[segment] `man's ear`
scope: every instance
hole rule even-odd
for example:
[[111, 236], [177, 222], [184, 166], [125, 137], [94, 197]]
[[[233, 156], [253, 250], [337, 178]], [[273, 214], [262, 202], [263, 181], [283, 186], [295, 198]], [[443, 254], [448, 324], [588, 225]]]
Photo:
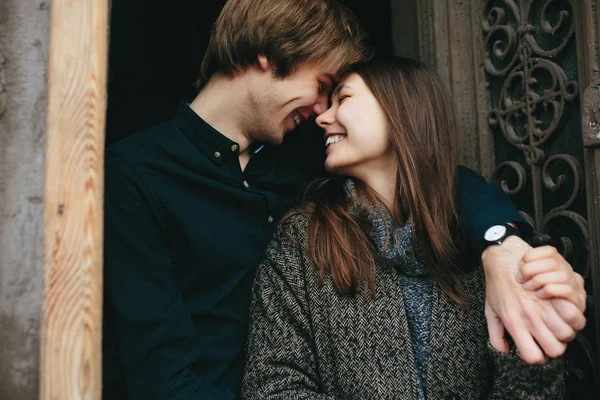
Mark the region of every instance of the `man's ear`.
[[271, 70], [271, 66], [270, 63], [267, 58], [264, 54], [259, 54], [258, 57], [258, 65], [260, 69], [264, 72], [270, 71]]

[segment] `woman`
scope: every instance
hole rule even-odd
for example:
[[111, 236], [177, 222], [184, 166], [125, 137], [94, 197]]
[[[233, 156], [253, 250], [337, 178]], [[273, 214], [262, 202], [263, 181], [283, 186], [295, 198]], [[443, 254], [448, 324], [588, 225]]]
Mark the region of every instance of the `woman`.
[[326, 131], [326, 169], [337, 176], [313, 183], [303, 207], [285, 217], [258, 270], [253, 291], [247, 369], [243, 385], [244, 398], [364, 399], [527, 398], [560, 398], [564, 381], [561, 360], [553, 360], [545, 366], [528, 366], [515, 354], [499, 353], [489, 345], [485, 315], [485, 282], [482, 269], [465, 247], [455, 212], [455, 185], [457, 170], [456, 133], [449, 99], [436, 72], [414, 60], [401, 59], [357, 65], [344, 75], [332, 96], [332, 107], [316, 121]]

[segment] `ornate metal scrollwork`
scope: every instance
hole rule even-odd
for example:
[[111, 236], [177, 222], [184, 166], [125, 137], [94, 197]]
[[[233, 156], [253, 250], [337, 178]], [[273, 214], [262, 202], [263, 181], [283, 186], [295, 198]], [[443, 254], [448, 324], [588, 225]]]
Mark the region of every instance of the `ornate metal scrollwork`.
[[[525, 186], [532, 188], [533, 213], [522, 213], [533, 222], [542, 242], [548, 241], [546, 225], [558, 217], [567, 218], [587, 237], [586, 218], [570, 208], [581, 196], [584, 179], [581, 164], [575, 156], [568, 154], [552, 154], [556, 151], [547, 145], [562, 135], [564, 116], [579, 96], [577, 79], [569, 79], [563, 67], [555, 60], [574, 40], [574, 27], [570, 2], [566, 0], [488, 0], [488, 9], [482, 24], [485, 48], [484, 67], [489, 79], [501, 80], [502, 85], [495, 92], [496, 105], [488, 113], [489, 126], [501, 132], [507, 144], [521, 150], [530, 172], [525, 172], [525, 167], [515, 160], [502, 160], [494, 172], [493, 179], [498, 180], [510, 170], [517, 175], [517, 185], [510, 188], [506, 180], [500, 180], [501, 187], [511, 196], [521, 195]], [[544, 194], [547, 190], [558, 195], [568, 191], [568, 195], [561, 204], [555, 204], [548, 211], [544, 206]], [[564, 255], [572, 254], [568, 238], [556, 238], [555, 243], [564, 245]], [[569, 171], [557, 174], [558, 164]]]
[[516, 174], [518, 181], [516, 186], [512, 189], [510, 189], [506, 180], [500, 180], [500, 184], [503, 190], [508, 194], [512, 196], [520, 192], [523, 188], [527, 181], [527, 175], [525, 169], [519, 163], [512, 161], [508, 161], [502, 163], [497, 166], [492, 177], [492, 180], [497, 181], [499, 180], [500, 173], [507, 169], [512, 169]]
[[[492, 103], [488, 115], [488, 122], [493, 131], [498, 133], [495, 140], [497, 165], [492, 176], [523, 210], [519, 213], [533, 225], [537, 232], [534, 242], [538, 244], [554, 244], [579, 273], [586, 277], [591, 273], [588, 259], [589, 241], [584, 192], [583, 145], [580, 135], [569, 134], [574, 128], [566, 122], [574, 115], [579, 115], [579, 87], [572, 56], [575, 39], [575, 28], [570, 0], [488, 0], [482, 23], [484, 50], [483, 66]], [[586, 92], [584, 123], [589, 123], [589, 134], [584, 139], [587, 146], [600, 146], [600, 82]]]

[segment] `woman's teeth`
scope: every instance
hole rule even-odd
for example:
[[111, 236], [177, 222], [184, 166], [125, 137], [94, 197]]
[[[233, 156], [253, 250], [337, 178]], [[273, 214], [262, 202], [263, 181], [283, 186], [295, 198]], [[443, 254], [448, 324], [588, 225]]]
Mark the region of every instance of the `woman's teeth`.
[[325, 144], [326, 146], [327, 147], [332, 144], [339, 142], [347, 138], [343, 135], [336, 135], [334, 136], [329, 136], [327, 139]]
[[298, 126], [301, 122], [300, 116], [299, 118], [297, 115], [294, 115], [293, 118], [296, 126]]

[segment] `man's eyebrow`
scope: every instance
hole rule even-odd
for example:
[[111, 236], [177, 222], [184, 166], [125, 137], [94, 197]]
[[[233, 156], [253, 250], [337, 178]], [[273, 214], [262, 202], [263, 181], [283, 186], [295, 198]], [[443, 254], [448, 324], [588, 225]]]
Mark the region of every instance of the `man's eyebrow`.
[[331, 86], [331, 87], [335, 87], [337, 83], [337, 82], [334, 75], [330, 74], [331, 73], [328, 73], [324, 74], [324, 77], [328, 79]]

